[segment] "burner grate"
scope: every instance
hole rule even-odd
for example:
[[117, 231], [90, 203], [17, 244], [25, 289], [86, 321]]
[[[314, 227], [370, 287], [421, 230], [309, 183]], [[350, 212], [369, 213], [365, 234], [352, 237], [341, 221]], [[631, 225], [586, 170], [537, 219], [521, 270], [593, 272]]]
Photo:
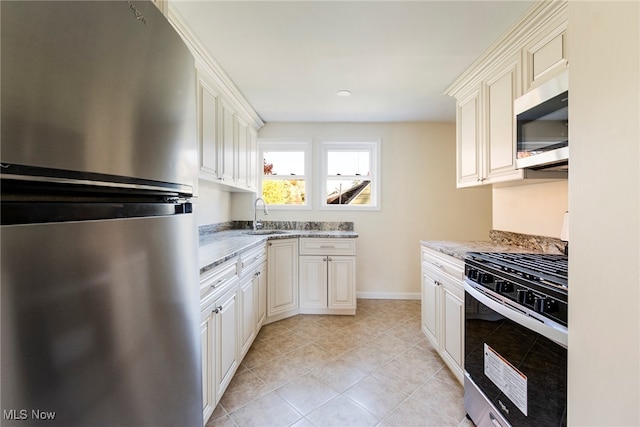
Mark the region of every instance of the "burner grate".
[[481, 253], [470, 253], [467, 255], [492, 265], [493, 267], [512, 274], [516, 274], [528, 280], [546, 283], [555, 286], [567, 288], [568, 284], [568, 262], [567, 257], [563, 255], [547, 254], [521, 253], [496, 253], [485, 252]]

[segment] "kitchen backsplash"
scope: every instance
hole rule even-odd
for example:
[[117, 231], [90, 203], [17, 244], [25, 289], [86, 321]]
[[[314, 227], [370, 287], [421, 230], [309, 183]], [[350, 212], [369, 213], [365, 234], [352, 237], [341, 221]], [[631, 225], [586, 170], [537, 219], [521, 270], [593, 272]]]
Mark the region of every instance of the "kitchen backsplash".
[[[325, 222], [303, 221], [262, 221], [264, 229], [287, 230], [308, 230], [331, 231], [354, 231], [354, 222]], [[232, 221], [221, 223], [204, 225], [198, 227], [199, 239], [209, 234], [223, 231], [234, 230], [250, 229], [254, 226], [252, 221]]]
[[550, 237], [524, 234], [498, 230], [490, 230], [489, 235], [491, 241], [498, 245], [506, 245], [515, 246], [524, 249], [535, 251], [540, 251], [553, 254], [563, 254], [567, 243], [559, 239]]

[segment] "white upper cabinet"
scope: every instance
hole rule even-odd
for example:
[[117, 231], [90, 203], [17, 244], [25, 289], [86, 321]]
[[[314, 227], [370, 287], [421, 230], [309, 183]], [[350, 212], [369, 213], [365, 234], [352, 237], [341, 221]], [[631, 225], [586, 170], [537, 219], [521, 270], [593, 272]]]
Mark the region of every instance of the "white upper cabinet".
[[479, 106], [479, 87], [467, 94], [458, 101], [457, 106], [457, 118], [456, 122], [457, 128], [457, 178], [459, 187], [470, 185], [475, 185], [481, 183], [483, 176], [481, 169], [481, 164], [482, 158], [479, 126], [481, 118], [479, 116], [480, 111]]
[[565, 16], [559, 16], [561, 17], [547, 25], [551, 28], [549, 31], [542, 31], [535, 36], [524, 48], [523, 53], [523, 58], [525, 66], [525, 91], [534, 87], [565, 70], [568, 66], [566, 35], [567, 33], [567, 20]]
[[484, 133], [485, 156], [484, 167], [485, 177], [489, 183], [522, 178], [522, 172], [515, 169], [515, 162], [516, 148], [515, 141], [516, 135], [514, 109], [514, 99], [520, 95], [520, 63], [518, 55], [500, 66], [488, 76], [484, 84], [484, 111], [486, 116], [483, 122], [485, 126]]
[[457, 107], [457, 186], [462, 187], [494, 183], [522, 178], [522, 171], [515, 169], [515, 123], [513, 102], [520, 93], [520, 66], [519, 55], [515, 55], [486, 74], [480, 82], [458, 98]]
[[198, 178], [221, 184], [221, 189], [228, 191], [246, 191], [255, 192], [257, 188], [258, 167], [257, 150], [257, 131], [265, 124], [239, 90], [199, 40], [171, 3], [166, 0], [154, 0], [155, 4], [167, 17], [192, 53], [195, 59], [197, 76], [197, 103], [200, 170]]
[[220, 95], [203, 72], [198, 71], [197, 85], [198, 119], [198, 133], [200, 157], [200, 169], [201, 173], [209, 175], [210, 178], [217, 179], [220, 177], [219, 172], [219, 120], [218, 116], [219, 112]]
[[517, 137], [513, 101], [527, 90], [563, 71], [568, 65], [566, 51], [566, 2], [537, 2], [530, 12], [469, 68], [446, 90], [447, 94], [456, 98], [457, 104], [456, 126], [457, 148], [457, 186], [462, 187], [520, 181], [526, 178], [565, 179], [567, 173], [515, 169], [516, 137]]
[[237, 118], [236, 113], [232, 106], [223, 100], [222, 105], [222, 141], [221, 146], [222, 150], [221, 155], [221, 179], [227, 183], [233, 185], [236, 183], [236, 162], [238, 146], [237, 141]]

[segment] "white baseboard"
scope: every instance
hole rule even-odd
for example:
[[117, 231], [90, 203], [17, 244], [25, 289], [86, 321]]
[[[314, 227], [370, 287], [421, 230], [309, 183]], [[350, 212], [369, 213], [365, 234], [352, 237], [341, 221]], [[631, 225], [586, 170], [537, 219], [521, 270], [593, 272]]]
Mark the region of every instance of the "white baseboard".
[[391, 292], [357, 292], [357, 298], [362, 299], [392, 299], [415, 300], [421, 300], [421, 293], [413, 293], [409, 292], [405, 293]]

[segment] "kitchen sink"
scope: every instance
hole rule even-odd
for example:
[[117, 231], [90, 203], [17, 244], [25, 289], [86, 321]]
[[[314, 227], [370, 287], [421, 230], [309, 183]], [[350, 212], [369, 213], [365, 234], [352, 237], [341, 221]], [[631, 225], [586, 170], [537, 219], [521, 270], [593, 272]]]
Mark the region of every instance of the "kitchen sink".
[[259, 230], [252, 230], [245, 232], [245, 234], [254, 235], [265, 235], [278, 234], [282, 234], [286, 233], [286, 231], [280, 230], [266, 230], [263, 229]]

